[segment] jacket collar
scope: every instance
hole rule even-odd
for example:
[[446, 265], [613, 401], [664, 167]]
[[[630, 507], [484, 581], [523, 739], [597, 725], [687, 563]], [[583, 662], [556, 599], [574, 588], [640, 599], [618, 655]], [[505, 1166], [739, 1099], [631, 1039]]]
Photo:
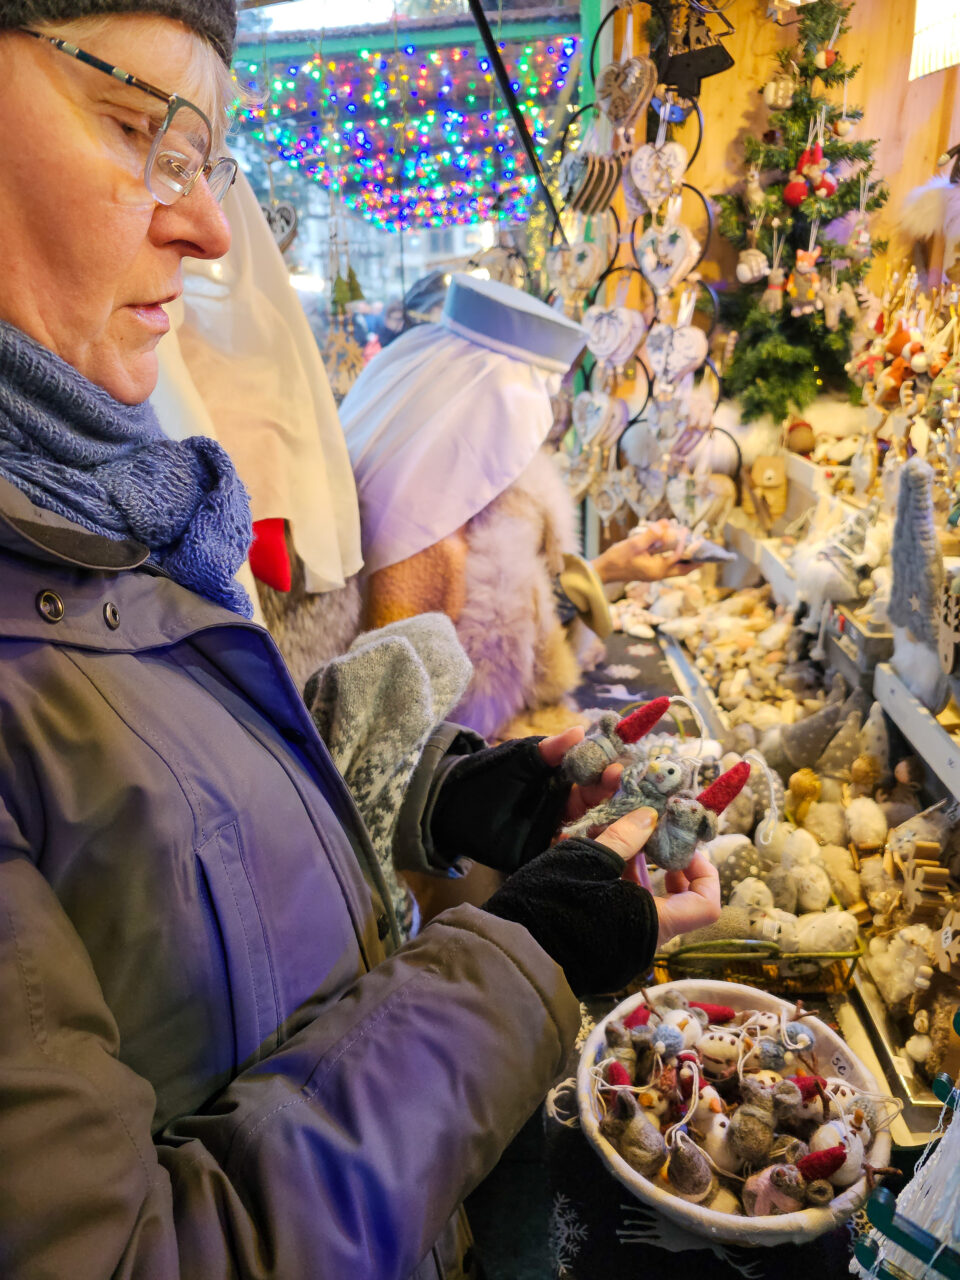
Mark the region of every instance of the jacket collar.
[[0, 477], [0, 548], [40, 562], [108, 572], [137, 568], [149, 558], [149, 548], [135, 539], [115, 540], [90, 532], [58, 515], [36, 506], [12, 483]]

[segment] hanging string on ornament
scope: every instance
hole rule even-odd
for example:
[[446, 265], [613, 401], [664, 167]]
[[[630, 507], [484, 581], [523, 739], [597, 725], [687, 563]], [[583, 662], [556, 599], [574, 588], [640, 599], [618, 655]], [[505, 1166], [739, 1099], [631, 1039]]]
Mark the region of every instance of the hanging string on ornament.
[[832, 36], [826, 45], [819, 48], [814, 58], [814, 64], [818, 70], [826, 70], [832, 67], [838, 55], [833, 47], [839, 35], [842, 20], [838, 17]]
[[828, 167], [829, 162], [825, 158], [823, 149], [826, 127], [827, 106], [823, 106], [817, 118], [816, 134], [817, 140], [816, 146], [815, 175], [811, 169], [810, 180], [814, 194], [821, 199], [828, 199], [835, 195], [837, 190], [837, 180]]
[[847, 253], [854, 262], [861, 263], [872, 255], [872, 244], [869, 230], [866, 206], [869, 194], [869, 183], [867, 170], [863, 170], [860, 175], [860, 192], [859, 209], [847, 246]]
[[740, 251], [736, 271], [737, 280], [744, 284], [757, 283], [769, 274], [770, 264], [766, 256], [757, 246], [757, 239], [764, 220], [764, 215], [761, 211], [755, 218], [751, 227], [747, 233], [748, 246]]
[[842, 113], [841, 117], [833, 121], [831, 127], [834, 134], [840, 138], [845, 138], [850, 132], [853, 126], [853, 122], [847, 118], [847, 96], [848, 78], [845, 74], [843, 82], [843, 90]]

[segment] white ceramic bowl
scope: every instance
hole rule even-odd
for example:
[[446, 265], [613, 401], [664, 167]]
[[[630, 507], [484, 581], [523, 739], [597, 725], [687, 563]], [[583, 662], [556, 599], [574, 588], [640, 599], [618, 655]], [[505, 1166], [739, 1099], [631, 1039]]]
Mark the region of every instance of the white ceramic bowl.
[[[719, 1212], [686, 1201], [635, 1171], [599, 1132], [600, 1109], [597, 1080], [590, 1069], [606, 1055], [605, 1028], [607, 1021], [621, 1019], [644, 1001], [640, 994], [627, 998], [593, 1029], [584, 1047], [577, 1074], [577, 1100], [582, 1129], [612, 1174], [636, 1196], [691, 1232], [721, 1242], [752, 1246], [768, 1246], [810, 1240], [844, 1221], [862, 1205], [868, 1195], [865, 1177], [844, 1190], [826, 1207], [808, 1209], [784, 1215], [752, 1218]], [[689, 1000], [726, 1005], [736, 1010], [793, 1011], [795, 1005], [757, 988], [721, 981], [689, 979], [662, 984], [654, 989], [658, 994], [675, 989]], [[822, 1075], [839, 1076], [858, 1089], [871, 1092], [886, 1092], [837, 1034], [817, 1018], [806, 1017], [803, 1024], [814, 1034], [817, 1063]], [[870, 1152], [870, 1163], [878, 1167], [890, 1163], [890, 1132], [882, 1129], [876, 1136]]]

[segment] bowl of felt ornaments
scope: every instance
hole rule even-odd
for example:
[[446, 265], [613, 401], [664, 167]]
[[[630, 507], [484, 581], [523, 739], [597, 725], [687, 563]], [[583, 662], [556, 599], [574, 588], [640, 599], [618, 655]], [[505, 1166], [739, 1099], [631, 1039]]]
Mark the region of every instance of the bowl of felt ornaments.
[[901, 1104], [880, 1091], [873, 1076], [835, 1031], [800, 1007], [743, 984], [691, 979], [667, 983], [627, 998], [593, 1029], [584, 1046], [576, 1079], [581, 1127], [611, 1173], [636, 1196], [688, 1230], [724, 1242], [755, 1246], [807, 1241], [841, 1223], [863, 1204], [876, 1174], [887, 1171], [890, 1154], [889, 1127]]

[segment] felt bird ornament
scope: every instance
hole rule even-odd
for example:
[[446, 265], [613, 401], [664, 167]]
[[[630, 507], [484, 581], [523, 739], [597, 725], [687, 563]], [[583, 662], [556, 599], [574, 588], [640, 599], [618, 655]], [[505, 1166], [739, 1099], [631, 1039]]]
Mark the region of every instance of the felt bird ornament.
[[649, 733], [670, 707], [669, 697], [659, 697], [620, 720], [613, 712], [605, 712], [583, 740], [568, 750], [563, 759], [563, 774], [570, 782], [584, 785], [597, 782], [607, 767], [623, 758], [628, 748]]

